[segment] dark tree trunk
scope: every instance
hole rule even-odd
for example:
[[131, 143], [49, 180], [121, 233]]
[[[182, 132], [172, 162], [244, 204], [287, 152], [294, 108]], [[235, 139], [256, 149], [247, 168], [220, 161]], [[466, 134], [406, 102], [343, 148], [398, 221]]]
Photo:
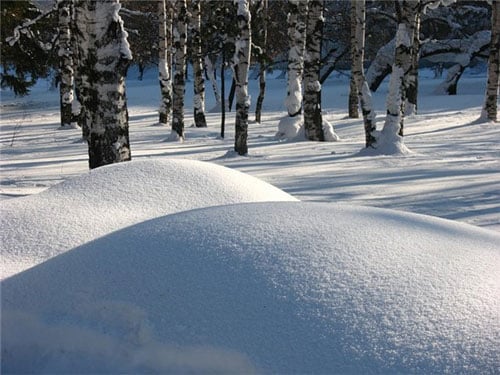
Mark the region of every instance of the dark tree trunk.
[[260, 13], [262, 18], [262, 29], [259, 37], [261, 45], [261, 50], [259, 54], [259, 65], [260, 69], [259, 74], [259, 95], [256, 104], [255, 117], [256, 123], [261, 123], [262, 108], [265, 95], [266, 83], [266, 59], [267, 31], [268, 5], [267, 0], [262, 0], [258, 13]]

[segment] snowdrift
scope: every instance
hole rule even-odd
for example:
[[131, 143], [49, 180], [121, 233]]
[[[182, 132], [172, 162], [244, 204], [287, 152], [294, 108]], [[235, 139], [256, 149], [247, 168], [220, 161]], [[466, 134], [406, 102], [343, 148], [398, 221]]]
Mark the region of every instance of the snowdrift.
[[66, 181], [36, 195], [2, 202], [2, 211], [0, 217], [0, 236], [2, 264], [2, 278], [28, 268], [62, 252], [114, 231], [139, 222], [168, 214], [191, 209], [231, 203], [294, 200], [295, 198], [263, 181], [237, 171], [210, 163], [190, 160], [152, 159], [115, 164], [93, 170], [83, 175]]
[[496, 373], [500, 362], [500, 280], [498, 276], [500, 265], [499, 234], [460, 223], [418, 215], [372, 208], [299, 202], [240, 204], [207, 208], [169, 215], [123, 229], [60, 255], [2, 282], [2, 371], [7, 372], [190, 372], [329, 373]]

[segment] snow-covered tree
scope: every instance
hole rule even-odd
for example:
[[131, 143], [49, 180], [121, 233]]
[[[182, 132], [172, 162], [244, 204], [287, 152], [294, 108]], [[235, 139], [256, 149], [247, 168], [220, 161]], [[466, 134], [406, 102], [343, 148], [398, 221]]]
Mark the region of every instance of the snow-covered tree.
[[485, 102], [483, 110], [482, 117], [492, 121], [497, 121], [498, 103], [500, 80], [500, 0], [492, 0], [491, 3], [492, 10], [491, 25], [491, 31], [490, 52], [488, 62], [488, 77]]
[[387, 109], [387, 114], [383, 129], [380, 136], [377, 147], [383, 146], [385, 153], [396, 153], [405, 152], [406, 148], [403, 142], [404, 109], [408, 84], [408, 81], [405, 76], [409, 73], [412, 65], [412, 56], [415, 28], [415, 24], [420, 6], [419, 0], [397, 0], [396, 6], [398, 17], [398, 24], [395, 43], [395, 57], [389, 84], [389, 90], [386, 103]]
[[375, 117], [376, 116], [372, 101], [372, 96], [364, 75], [364, 70], [363, 63], [364, 59], [365, 37], [365, 24], [366, 13], [365, 0], [351, 0], [351, 16], [354, 21], [353, 34], [350, 36], [354, 39], [351, 44], [352, 72], [352, 76], [355, 82], [355, 87], [363, 117], [365, 134], [365, 147], [374, 147], [376, 140], [374, 134], [376, 127]]
[[237, 7], [237, 15], [239, 34], [235, 44], [235, 52], [232, 64], [234, 77], [236, 85], [236, 109], [235, 132], [235, 151], [240, 155], [246, 155], [248, 151], [247, 139], [248, 135], [248, 115], [250, 104], [250, 97], [248, 93], [248, 74], [250, 61], [251, 47], [251, 29], [250, 25], [251, 19], [251, 15], [249, 7], [249, 0], [235, 0]]
[[[359, 116], [358, 105], [359, 107], [359, 101], [358, 90], [355, 77], [354, 76], [354, 67], [355, 61], [358, 57], [356, 53], [359, 48], [357, 45], [360, 42], [356, 33], [357, 25], [358, 21], [356, 17], [356, 6], [355, 2], [351, 0], [350, 25], [350, 38], [351, 66], [350, 84], [349, 89], [348, 110], [348, 114], [349, 118], [358, 118]], [[363, 1], [363, 5], [365, 5], [364, 0]]]
[[304, 69], [304, 76], [303, 80], [304, 88], [304, 126], [306, 138], [313, 141], [325, 141], [323, 129], [323, 124], [321, 106], [321, 85], [319, 81], [320, 77], [321, 48], [322, 42], [324, 0], [310, 0], [308, 3], [308, 13], [305, 50]]
[[190, 15], [190, 19], [191, 53], [191, 57], [193, 68], [194, 82], [193, 86], [194, 90], [193, 104], [194, 106], [194, 119], [196, 127], [206, 127], [207, 125], [205, 115], [205, 89], [203, 73], [202, 54], [201, 29], [201, 11], [200, 0], [191, 0]]
[[124, 30], [122, 21], [119, 15], [120, 5], [119, 0], [101, 0], [95, 1], [76, 0], [75, 5], [75, 20], [78, 37], [78, 73], [82, 78], [81, 94], [84, 120], [89, 127], [90, 133], [88, 141], [89, 149], [89, 167], [94, 168], [108, 164], [130, 160], [131, 155], [128, 132], [128, 117], [125, 84], [125, 76], [132, 57], [127, 40], [127, 35]]
[[308, 4], [308, 0], [288, 0], [288, 40], [289, 46], [288, 53], [287, 76], [287, 94], [285, 100], [285, 104], [288, 116], [279, 121], [277, 137], [282, 138], [294, 138], [303, 127], [302, 106], [303, 97], [302, 88], [306, 35]]
[[2, 39], [0, 43], [0, 68], [1, 87], [12, 89], [15, 94], [21, 96], [29, 94], [31, 88], [39, 78], [47, 78], [52, 71], [58, 69], [58, 62], [57, 51], [54, 47], [58, 36], [57, 27], [57, 12], [52, 8], [43, 11], [37, 7], [35, 1], [25, 0], [2, 1], [0, 7], [0, 34]]
[[74, 96], [73, 90], [74, 82], [73, 55], [71, 41], [71, 30], [73, 7], [73, 2], [70, 0], [59, 0], [57, 4], [58, 10], [58, 19], [59, 33], [58, 44], [59, 68], [60, 80], [59, 84], [60, 94], [60, 102], [61, 128], [70, 127], [73, 120], [73, 113], [72, 108]]
[[158, 61], [159, 73], [159, 83], [161, 96], [159, 110], [159, 125], [168, 125], [169, 123], [172, 110], [172, 97], [171, 64], [169, 50], [171, 46], [171, 31], [172, 25], [171, 12], [167, 8], [167, 0], [158, 0], [159, 37], [158, 46], [159, 57]]
[[174, 59], [173, 101], [173, 107], [172, 130], [169, 140], [184, 140], [184, 105], [185, 87], [186, 65], [186, 57], [187, 49], [186, 45], [187, 39], [187, 5], [186, 0], [175, 0], [175, 11], [176, 19], [174, 23], [173, 35]]

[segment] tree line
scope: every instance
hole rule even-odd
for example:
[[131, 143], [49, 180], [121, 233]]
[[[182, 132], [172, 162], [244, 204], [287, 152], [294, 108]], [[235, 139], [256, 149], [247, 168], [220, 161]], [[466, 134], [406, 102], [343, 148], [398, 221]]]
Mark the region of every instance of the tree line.
[[[205, 108], [205, 87], [211, 87], [221, 111], [221, 134], [223, 138], [226, 114], [235, 100], [235, 152], [246, 156], [250, 100], [248, 93], [248, 81], [252, 65], [259, 81], [259, 94], [256, 105], [255, 119], [259, 123], [265, 94], [266, 72], [272, 68], [286, 70], [287, 88], [285, 103], [287, 114], [279, 123], [277, 137], [286, 138], [302, 137], [314, 141], [334, 141], [339, 139], [332, 125], [323, 119], [321, 85], [335, 69], [349, 70], [351, 79], [348, 111], [350, 117], [363, 116], [366, 148], [389, 153], [404, 149], [404, 118], [418, 109], [418, 68], [424, 61], [439, 70], [446, 64], [448, 74], [438, 89], [452, 95], [464, 70], [479, 58], [488, 60], [488, 80], [482, 116], [486, 120], [497, 121], [500, 41], [499, 0], [481, 2], [446, 0], [397, 0], [392, 2], [356, 0], [235, 0], [229, 1], [207, 0], [100, 1], [58, 0], [41, 9], [31, 1], [2, 1], [2, 59], [1, 84], [24, 96], [36, 81], [54, 71], [60, 93], [61, 127], [66, 128], [77, 122], [88, 145], [90, 168], [131, 159], [128, 131], [128, 118], [125, 79], [130, 64], [136, 64], [141, 74], [151, 65], [158, 65], [160, 100], [157, 124], [171, 126], [170, 141], [184, 140], [185, 82], [187, 65], [193, 68], [194, 118], [196, 127], [206, 127]], [[385, 77], [390, 74], [386, 117], [382, 128], [378, 132], [371, 94]], [[231, 89], [226, 99], [224, 73], [229, 68], [233, 71]]]

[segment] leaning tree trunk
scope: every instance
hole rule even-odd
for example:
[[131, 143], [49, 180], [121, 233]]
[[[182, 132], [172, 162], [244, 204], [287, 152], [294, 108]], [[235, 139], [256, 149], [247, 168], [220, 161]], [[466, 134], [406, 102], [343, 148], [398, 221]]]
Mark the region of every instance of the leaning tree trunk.
[[171, 43], [171, 32], [172, 22], [169, 10], [168, 12], [166, 0], [158, 0], [159, 37], [158, 43], [159, 51], [159, 59], [158, 63], [159, 69], [159, 83], [161, 96], [159, 110], [159, 125], [168, 125], [172, 110], [172, 96], [171, 65], [170, 55], [169, 51]]
[[194, 107], [194, 119], [196, 127], [207, 127], [205, 115], [205, 89], [203, 73], [202, 58], [201, 22], [201, 9], [200, 0], [191, 0], [191, 17], [190, 21], [191, 29], [192, 57], [194, 80], [194, 95], [193, 99]]
[[322, 124], [321, 101], [321, 85], [319, 81], [321, 54], [321, 46], [323, 27], [323, 16], [324, 0], [309, 0], [307, 29], [306, 36], [306, 48], [304, 70], [304, 123], [305, 135], [308, 140], [317, 141], [325, 141]]
[[304, 63], [304, 59], [306, 36], [306, 21], [308, 10], [307, 0], [289, 0], [288, 30], [289, 46], [288, 64], [287, 69], [288, 73], [287, 88], [287, 95], [285, 100], [285, 104], [289, 117], [294, 117], [302, 113], [302, 103], [303, 99], [302, 90], [302, 83]]
[[419, 5], [419, 0], [397, 0], [396, 5], [398, 16], [398, 26], [396, 36], [396, 41], [395, 58], [389, 83], [389, 90], [387, 98], [387, 114], [383, 129], [381, 133], [382, 140], [386, 145], [388, 153], [394, 153], [401, 149], [403, 141], [404, 108], [406, 99], [407, 87], [407, 81], [405, 77], [411, 69], [412, 61], [412, 53], [414, 38], [414, 20], [416, 16]]
[[366, 148], [375, 146], [376, 139], [374, 135], [376, 128], [376, 116], [372, 100], [372, 96], [364, 75], [364, 67], [363, 67], [365, 43], [366, 9], [365, 0], [351, 0], [351, 16], [354, 20], [355, 24], [351, 41], [352, 75], [356, 83], [357, 93], [363, 116], [365, 135], [365, 144]]
[[491, 121], [497, 122], [498, 101], [500, 81], [500, 0], [492, 0], [492, 15], [491, 34], [490, 51], [488, 63], [488, 77], [486, 94], [485, 105], [484, 105], [482, 117], [486, 118]]
[[61, 125], [62, 128], [70, 127], [73, 121], [72, 110], [72, 106], [74, 97], [73, 93], [74, 77], [71, 37], [72, 3], [70, 0], [59, 0], [58, 5], [59, 41], [59, 49], [58, 54], [59, 58], [60, 88], [60, 103]]
[[266, 83], [266, 55], [267, 33], [268, 11], [268, 4], [267, 0], [261, 0], [258, 11], [261, 15], [262, 23], [262, 28], [259, 34], [261, 46], [260, 51], [258, 56], [260, 69], [259, 70], [259, 95], [256, 104], [255, 117], [256, 123], [261, 123], [262, 107], [265, 95]]
[[90, 169], [113, 163], [131, 160], [128, 130], [128, 117], [125, 84], [125, 76], [132, 57], [119, 13], [120, 5], [118, 0], [82, 1], [78, 0], [75, 7], [76, 20], [79, 36], [78, 40], [79, 58], [78, 72], [83, 77], [82, 93], [85, 121], [89, 126], [89, 165]]
[[248, 74], [250, 61], [251, 43], [251, 28], [250, 30], [251, 14], [249, 8], [249, 0], [238, 0], [238, 5], [237, 14], [239, 34], [235, 44], [236, 48], [233, 60], [233, 70], [236, 87], [236, 109], [235, 132], [235, 151], [240, 155], [246, 155], [248, 152], [247, 140], [248, 134], [248, 115], [250, 104], [250, 98], [248, 94]]
[[177, 18], [174, 27], [173, 38], [174, 36], [174, 65], [173, 102], [173, 109], [172, 130], [170, 140], [184, 140], [184, 105], [185, 87], [186, 65], [186, 56], [187, 50], [186, 46], [187, 36], [187, 7], [186, 0], [175, 0], [175, 11]]

